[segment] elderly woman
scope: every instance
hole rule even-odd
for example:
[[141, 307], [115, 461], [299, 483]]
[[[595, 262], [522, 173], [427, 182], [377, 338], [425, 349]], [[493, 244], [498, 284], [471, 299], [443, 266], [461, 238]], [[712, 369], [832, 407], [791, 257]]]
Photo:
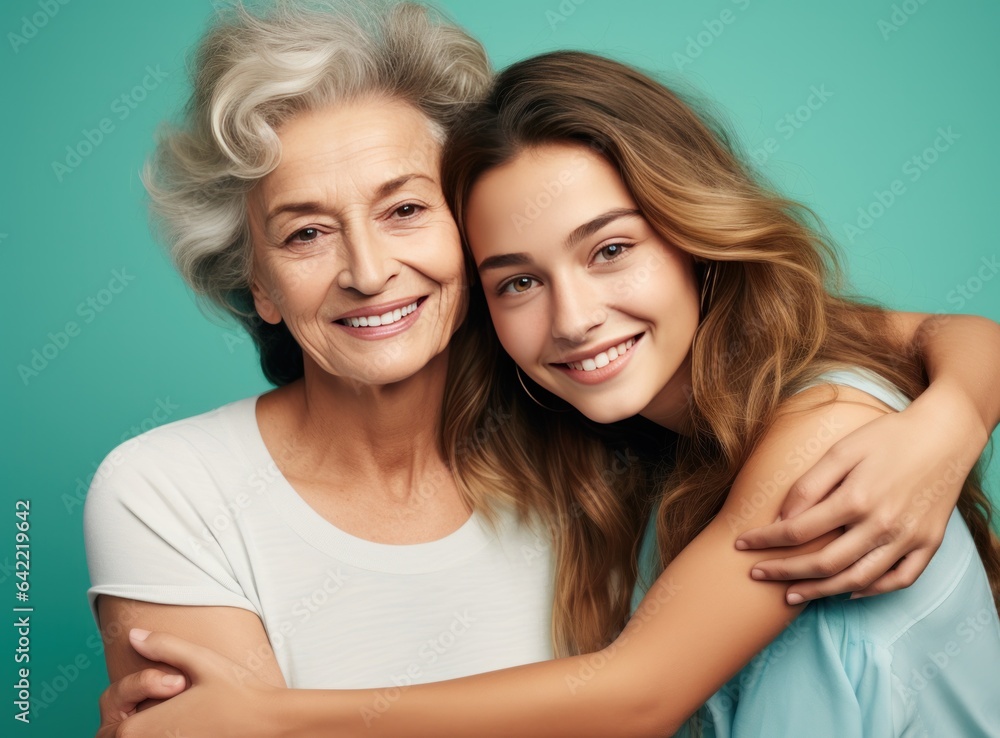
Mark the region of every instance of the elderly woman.
[[[167, 697], [185, 685], [183, 678], [157, 685], [126, 637], [131, 626], [166, 631], [211, 647], [267, 683], [296, 687], [390, 687], [366, 709], [374, 720], [398, 698], [397, 688], [593, 649], [613, 638], [627, 616], [636, 545], [646, 511], [639, 470], [595, 437], [551, 455], [563, 420], [533, 416], [525, 396], [490, 402], [492, 366], [477, 331], [460, 328], [466, 312], [466, 273], [457, 230], [441, 192], [440, 147], [461, 108], [480, 97], [489, 79], [487, 60], [475, 40], [406, 3], [384, 13], [314, 12], [283, 5], [268, 17], [240, 11], [211, 31], [201, 46], [187, 122], [163, 138], [148, 181], [151, 197], [177, 264], [193, 288], [240, 318], [258, 344], [264, 373], [278, 389], [160, 429], [90, 491], [86, 512], [88, 558], [113, 687], [103, 706], [104, 723], [113, 723], [145, 697]], [[855, 464], [850, 445], [875, 448], [875, 473], [851, 472], [850, 482], [869, 491], [854, 526], [863, 531], [906, 507], [944, 460], [977, 456], [1000, 412], [962, 360], [944, 365], [955, 344], [997, 347], [993, 327], [959, 319], [918, 332], [930, 374], [947, 376], [892, 425], [873, 423], [837, 447], [841, 455], [806, 481], [830, 490]], [[854, 585], [905, 586], [885, 571], [905, 554], [925, 564], [942, 535], [960, 486], [958, 482], [917, 521], [880, 542], [892, 554]], [[806, 578], [848, 569], [871, 549], [853, 547], [827, 559], [815, 554], [796, 570]], [[897, 448], [930, 435], [947, 441], [906, 469], [896, 469]], [[960, 437], [940, 430], [933, 402], [970, 421]], [[800, 590], [811, 597], [844, 589], [835, 577]], [[918, 319], [900, 316], [901, 332], [914, 333]], [[588, 590], [588, 580], [625, 584]]]
[[240, 318], [259, 348], [263, 372], [279, 389], [156, 430], [88, 494], [85, 521], [93, 600], [106, 639], [108, 671], [114, 680], [144, 666], [126, 641], [127, 626], [151, 624], [211, 645], [270, 682], [292, 686], [384, 686], [437, 679], [550, 658], [553, 558], [547, 535], [507, 504], [515, 487], [526, 510], [533, 491], [498, 469], [489, 479], [471, 471], [461, 480], [452, 472], [478, 451], [466, 442], [465, 396], [479, 385], [474, 335], [455, 336], [466, 313], [466, 273], [458, 233], [442, 196], [438, 170], [442, 137], [462, 103], [479, 95], [488, 80], [488, 64], [480, 46], [456, 29], [435, 23], [417, 7], [405, 6], [381, 18], [282, 11], [264, 23], [242, 12], [210, 34], [202, 46], [190, 126], [165, 135], [149, 173], [149, 190], [177, 266], [193, 288]]

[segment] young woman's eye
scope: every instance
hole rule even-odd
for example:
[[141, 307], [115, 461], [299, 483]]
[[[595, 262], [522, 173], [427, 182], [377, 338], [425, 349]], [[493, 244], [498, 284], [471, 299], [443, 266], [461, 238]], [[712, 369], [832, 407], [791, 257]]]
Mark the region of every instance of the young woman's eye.
[[411, 218], [418, 214], [424, 209], [423, 206], [413, 203], [406, 203], [399, 206], [393, 211], [393, 215], [397, 216], [398, 218], [405, 219]]
[[602, 262], [610, 262], [615, 260], [625, 254], [631, 245], [624, 243], [612, 243], [604, 246], [598, 250], [595, 256], [595, 261]]
[[520, 276], [507, 281], [500, 286], [499, 292], [502, 294], [520, 294], [525, 292], [532, 288], [536, 280], [530, 277], [524, 276]]

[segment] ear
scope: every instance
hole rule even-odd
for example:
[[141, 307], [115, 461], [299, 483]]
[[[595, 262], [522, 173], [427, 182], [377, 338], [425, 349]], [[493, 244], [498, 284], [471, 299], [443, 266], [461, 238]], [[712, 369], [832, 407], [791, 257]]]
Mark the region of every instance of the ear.
[[281, 323], [282, 317], [276, 303], [269, 290], [261, 281], [258, 277], [254, 277], [250, 287], [253, 298], [256, 311], [262, 320], [270, 324], [275, 325]]

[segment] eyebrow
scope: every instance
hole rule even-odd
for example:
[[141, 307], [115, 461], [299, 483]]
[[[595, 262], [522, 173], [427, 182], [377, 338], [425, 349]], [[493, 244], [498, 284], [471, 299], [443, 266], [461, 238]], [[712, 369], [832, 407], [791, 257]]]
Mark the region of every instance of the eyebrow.
[[[277, 216], [286, 213], [294, 213], [313, 212], [324, 209], [324, 205], [317, 201], [305, 201], [301, 202], [291, 202], [278, 205], [270, 210], [266, 217], [266, 223], [270, 224]], [[375, 192], [375, 199], [380, 200], [392, 194], [414, 179], [425, 179], [433, 184], [434, 180], [425, 174], [417, 173], [410, 173], [399, 176], [380, 185]]]
[[[607, 225], [621, 218], [641, 216], [639, 210], [624, 208], [616, 208], [606, 212], [579, 226], [570, 233], [565, 242], [565, 248], [571, 249], [582, 240], [594, 234]], [[516, 266], [528, 265], [533, 261], [530, 254], [523, 252], [517, 252], [488, 257], [477, 266], [480, 271]]]
[[570, 233], [565, 242], [566, 249], [572, 248], [582, 240], [592, 235], [610, 223], [622, 218], [639, 216], [640, 212], [636, 209], [620, 208], [616, 208], [606, 212], [579, 226]]
[[478, 266], [478, 270], [482, 271], [503, 268], [511, 266], [520, 266], [530, 264], [532, 261], [531, 256], [525, 252], [517, 252], [488, 257], [481, 262]]
[[418, 173], [410, 173], [402, 175], [379, 186], [376, 192], [376, 199], [382, 199], [392, 194], [413, 179], [424, 179], [434, 184], [434, 179], [424, 174]]

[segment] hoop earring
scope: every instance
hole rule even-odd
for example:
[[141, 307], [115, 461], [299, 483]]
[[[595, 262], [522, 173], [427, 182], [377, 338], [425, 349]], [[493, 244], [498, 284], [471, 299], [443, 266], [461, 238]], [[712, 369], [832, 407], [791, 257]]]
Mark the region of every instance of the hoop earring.
[[522, 388], [527, 395], [535, 404], [544, 409], [551, 412], [561, 413], [568, 412], [568, 408], [558, 409], [549, 407], [538, 401], [528, 389], [523, 379], [518, 366], [515, 363], [515, 373]]
[[716, 262], [708, 261], [703, 272], [700, 305], [702, 317], [707, 313], [714, 295], [718, 273]]

